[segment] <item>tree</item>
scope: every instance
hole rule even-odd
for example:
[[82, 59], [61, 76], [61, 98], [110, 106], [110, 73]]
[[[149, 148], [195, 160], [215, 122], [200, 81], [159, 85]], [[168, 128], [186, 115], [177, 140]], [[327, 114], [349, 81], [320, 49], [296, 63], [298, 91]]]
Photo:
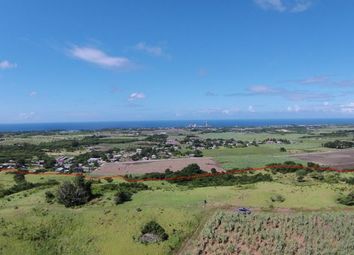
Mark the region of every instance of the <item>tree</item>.
[[92, 183], [88, 181], [85, 181], [84, 177], [82, 176], [77, 176], [74, 180], [73, 182], [65, 182], [60, 186], [59, 187], [57, 197], [58, 195], [58, 202], [64, 204], [66, 208], [67, 207], [71, 207], [84, 204], [88, 202], [93, 197], [91, 187]]
[[132, 194], [128, 192], [122, 191], [118, 191], [120, 192], [116, 193], [115, 198], [115, 202], [118, 206], [118, 204], [123, 204], [123, 203], [131, 200]]
[[24, 184], [22, 183], [26, 182], [25, 175], [22, 173], [16, 173], [13, 178], [14, 178], [15, 183], [18, 184]]
[[282, 147], [280, 148], [280, 152], [287, 152], [286, 148]]

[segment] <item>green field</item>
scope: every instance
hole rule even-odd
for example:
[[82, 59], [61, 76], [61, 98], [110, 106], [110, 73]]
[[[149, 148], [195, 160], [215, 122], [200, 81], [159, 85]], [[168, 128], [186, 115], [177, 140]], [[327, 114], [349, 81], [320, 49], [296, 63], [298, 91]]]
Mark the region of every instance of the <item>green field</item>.
[[[342, 178], [354, 177], [352, 173], [342, 174], [338, 177], [335, 173], [324, 173], [322, 182], [307, 175], [303, 182], [298, 182], [296, 173], [280, 174], [267, 173], [272, 175], [273, 181], [243, 185], [200, 187], [178, 185], [163, 181], [145, 182], [151, 188], [134, 194], [131, 201], [117, 205], [113, 202], [115, 191], [100, 191], [107, 182], [103, 180], [94, 182], [92, 191], [98, 196], [86, 204], [73, 208], [67, 208], [57, 202], [47, 203], [45, 197], [46, 191], [58, 192], [58, 185], [36, 187], [0, 198], [0, 254], [30, 254], [100, 254], [105, 255], [128, 254], [186, 254], [186, 240], [196, 238], [205, 222], [218, 210], [230, 211], [238, 207], [250, 207], [257, 211], [266, 211], [272, 213], [290, 210], [297, 212], [322, 211], [331, 212], [352, 211], [351, 207], [338, 204], [337, 199], [353, 191], [353, 186], [344, 182]], [[321, 146], [326, 141], [333, 141], [337, 139], [349, 141], [353, 139], [352, 135], [343, 136], [333, 132], [346, 130], [346, 127], [324, 127], [304, 133], [246, 132], [215, 132], [205, 133], [197, 131], [191, 134], [204, 138], [240, 139], [244, 141], [263, 140], [269, 138], [288, 139], [292, 144], [262, 144], [241, 148], [230, 148], [220, 147], [216, 149], [203, 150], [203, 155], [214, 158], [226, 169], [253, 167], [261, 167], [270, 163], [282, 163], [289, 160], [294, 161], [293, 154], [300, 153], [334, 150]], [[35, 143], [55, 141], [63, 139], [81, 139], [94, 133], [83, 133], [74, 134], [34, 135], [7, 135], [0, 143], [5, 144], [14, 144], [18, 142]], [[167, 241], [146, 245], [138, 241], [142, 226], [153, 219], [165, 229], [169, 236]], [[103, 150], [115, 147], [124, 148], [134, 148], [140, 146], [136, 138], [145, 139], [152, 131], [144, 131], [139, 136], [131, 137], [124, 133], [106, 131], [102, 133], [110, 139], [136, 139], [126, 143], [103, 143], [95, 145]], [[50, 178], [61, 182], [72, 179], [74, 177], [46, 175], [26, 175], [26, 181], [33, 183], [46, 183]], [[13, 175], [2, 172], [0, 176], [0, 191], [8, 189], [15, 184]], [[61, 151], [47, 153], [51, 155], [77, 155], [88, 151], [89, 147], [81, 147], [80, 150], [67, 152]], [[181, 139], [192, 132], [172, 130], [169, 134], [169, 139]], [[272, 197], [280, 195], [284, 198], [283, 202], [272, 201]], [[121, 183], [122, 180], [117, 179], [112, 183]], [[286, 152], [280, 152], [281, 147], [286, 148]], [[182, 145], [182, 151], [186, 149], [186, 145]], [[300, 163], [308, 163], [295, 160]]]
[[[112, 200], [113, 192], [106, 192], [100, 197], [81, 207], [74, 209], [69, 209], [56, 203], [52, 204], [45, 203], [45, 189], [34, 189], [17, 193], [0, 200], [0, 221], [2, 225], [0, 237], [0, 244], [2, 254], [166, 254], [175, 252], [185, 239], [193, 233], [199, 223], [203, 221], [218, 208], [233, 208], [239, 206], [246, 206], [266, 209], [279, 207], [292, 208], [300, 210], [315, 210], [331, 208], [337, 210], [346, 207], [338, 204], [336, 200], [340, 194], [350, 191], [351, 187], [345, 184], [334, 184], [318, 183], [309, 181], [302, 185], [296, 185], [291, 174], [286, 176], [275, 176], [276, 182], [249, 185], [221, 187], [208, 187], [191, 189], [164, 182], [153, 182], [147, 183], [152, 189], [134, 195], [133, 200], [121, 205], [114, 205]], [[169, 240], [160, 244], [143, 245], [133, 239], [138, 237], [141, 226], [151, 220], [156, 220], [164, 227], [170, 236]], [[0, 186], [5, 187], [13, 185], [12, 175], [1, 173], [0, 178]], [[283, 203], [271, 202], [270, 197], [279, 193], [284, 195], [285, 199]], [[27, 180], [33, 182], [41, 182], [53, 177], [27, 176]], [[54, 177], [60, 181], [72, 177]], [[98, 188], [101, 184], [95, 184], [94, 189]], [[203, 200], [208, 201], [205, 206]]]

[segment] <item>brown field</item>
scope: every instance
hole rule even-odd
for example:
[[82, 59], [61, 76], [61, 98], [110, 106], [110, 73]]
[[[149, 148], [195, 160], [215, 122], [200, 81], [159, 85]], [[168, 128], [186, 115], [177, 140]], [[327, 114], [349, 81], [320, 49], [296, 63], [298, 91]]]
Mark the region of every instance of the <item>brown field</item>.
[[314, 153], [298, 154], [293, 156], [297, 158], [305, 161], [317, 163], [324, 166], [329, 166], [334, 167], [340, 169], [354, 169], [354, 150], [352, 149], [345, 149], [341, 150], [339, 150], [328, 152]]
[[182, 169], [190, 164], [195, 163], [199, 165], [202, 170], [209, 171], [214, 168], [218, 171], [222, 171], [221, 166], [212, 159], [207, 157], [200, 158], [190, 158], [172, 159], [158, 160], [138, 161], [120, 162], [110, 163], [106, 163], [100, 167], [96, 170], [92, 172], [92, 175], [99, 176], [112, 176], [130, 174], [141, 174], [153, 172], [163, 172], [167, 169], [170, 169], [172, 171], [177, 171]]

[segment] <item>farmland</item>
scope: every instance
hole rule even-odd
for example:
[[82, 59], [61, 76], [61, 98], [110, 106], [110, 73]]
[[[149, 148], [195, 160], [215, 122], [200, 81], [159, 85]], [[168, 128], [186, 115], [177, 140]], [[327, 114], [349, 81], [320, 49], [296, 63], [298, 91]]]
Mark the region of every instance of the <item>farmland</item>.
[[170, 169], [172, 171], [176, 171], [181, 169], [191, 164], [198, 164], [203, 170], [209, 171], [214, 167], [217, 171], [221, 171], [222, 169], [217, 163], [210, 158], [204, 157], [200, 158], [183, 158], [177, 159], [155, 160], [145, 161], [141, 162], [139, 161], [116, 163], [106, 163], [96, 170], [92, 172], [92, 176], [113, 176], [131, 174], [141, 174], [153, 172], [165, 172], [166, 169]]
[[245, 216], [231, 212], [217, 212], [203, 229], [199, 238], [195, 243], [194, 252], [189, 254], [298, 254], [352, 254], [354, 247], [354, 237], [353, 232], [354, 216], [354, 212], [332, 212], [298, 213], [294, 212], [280, 213], [269, 213], [259, 212], [255, 213], [251, 216]]
[[[321, 162], [310, 156], [325, 153], [332, 153], [346, 157], [349, 150], [328, 148], [322, 145], [329, 141], [352, 141], [352, 127], [325, 127], [290, 129], [286, 132], [277, 129], [221, 130], [192, 130], [184, 129], [112, 131], [42, 134], [5, 134], [0, 142], [6, 153], [1, 155], [4, 160], [19, 155], [23, 156], [21, 169], [33, 174], [25, 174], [25, 182], [20, 182], [14, 173], [0, 172], [0, 254], [197, 254], [202, 247], [202, 252], [212, 254], [218, 249], [225, 254], [273, 254], [281, 246], [284, 255], [291, 249], [297, 249], [299, 254], [310, 251], [315, 243], [325, 252], [347, 253], [354, 234], [348, 230], [350, 225], [343, 227], [343, 234], [337, 226], [344, 226], [344, 222], [353, 220], [353, 207], [338, 202], [353, 191], [354, 173], [320, 172], [306, 167], [309, 160], [328, 166], [337, 162], [332, 161]], [[282, 164], [286, 161], [295, 161], [290, 164], [303, 164], [300, 170], [269, 169], [260, 173], [263, 177], [259, 179], [258, 173], [239, 173], [180, 182], [166, 181], [149, 181], [143, 182], [148, 188], [133, 192], [124, 203], [116, 203], [116, 193], [129, 184], [121, 178], [110, 179], [109, 176], [130, 174], [137, 178], [150, 173], [165, 174], [168, 167], [170, 175], [193, 174], [190, 169], [179, 172], [194, 162], [203, 170], [220, 172], [238, 168], [259, 167], [276, 163]], [[81, 174], [90, 182], [93, 196], [85, 203], [68, 208], [59, 202], [58, 191], [65, 181], [73, 181], [75, 177], [59, 173], [53, 168], [41, 168], [37, 163], [38, 157], [44, 156], [66, 158], [65, 164], [91, 164], [87, 160], [97, 159], [98, 164], [88, 165], [94, 169], [88, 172], [77, 172], [76, 168], [68, 169], [68, 173]], [[156, 243], [144, 244], [139, 241], [142, 227], [150, 221], [157, 222], [169, 236], [167, 240]], [[302, 245], [295, 243], [289, 244], [279, 235], [295, 236], [295, 240], [302, 240], [301, 232], [314, 237]], [[250, 217], [236, 218], [234, 210], [239, 207], [249, 207], [254, 211]], [[212, 236], [204, 235], [219, 216], [223, 214], [220, 226], [214, 231]], [[260, 241], [265, 236], [277, 240], [272, 247]], [[233, 222], [239, 231], [224, 232], [224, 228]], [[20, 146], [24, 142], [36, 150], [28, 153]], [[334, 235], [341, 236], [332, 246], [327, 243]], [[261, 225], [261, 230], [253, 232], [252, 224]], [[313, 233], [323, 233], [323, 241], [317, 239]], [[284, 226], [299, 226], [289, 233]], [[269, 228], [273, 224], [279, 224], [279, 229]], [[268, 228], [264, 221], [271, 218]], [[48, 202], [48, 194], [52, 194], [52, 199]], [[322, 231], [333, 228], [333, 232]], [[6, 149], [11, 147], [11, 155]], [[187, 239], [197, 240], [191, 243]], [[322, 224], [313, 225], [314, 221]], [[200, 157], [194, 157], [197, 152]]]

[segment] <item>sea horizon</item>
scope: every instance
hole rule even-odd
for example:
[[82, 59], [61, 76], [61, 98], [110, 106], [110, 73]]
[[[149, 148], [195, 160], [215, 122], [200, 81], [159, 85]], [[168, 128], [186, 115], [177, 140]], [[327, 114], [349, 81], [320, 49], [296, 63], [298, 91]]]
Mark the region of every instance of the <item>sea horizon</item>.
[[94, 121], [72, 122], [48, 122], [26, 123], [6, 123], [0, 124], [0, 132], [17, 132], [46, 131], [68, 131], [93, 130], [116, 129], [128, 129], [161, 128], [184, 128], [193, 126], [202, 127], [218, 128], [227, 127], [256, 127], [279, 126], [302, 125], [354, 125], [354, 118], [289, 118], [285, 119], [247, 119], [207, 120], [152, 120], [130, 121]]

